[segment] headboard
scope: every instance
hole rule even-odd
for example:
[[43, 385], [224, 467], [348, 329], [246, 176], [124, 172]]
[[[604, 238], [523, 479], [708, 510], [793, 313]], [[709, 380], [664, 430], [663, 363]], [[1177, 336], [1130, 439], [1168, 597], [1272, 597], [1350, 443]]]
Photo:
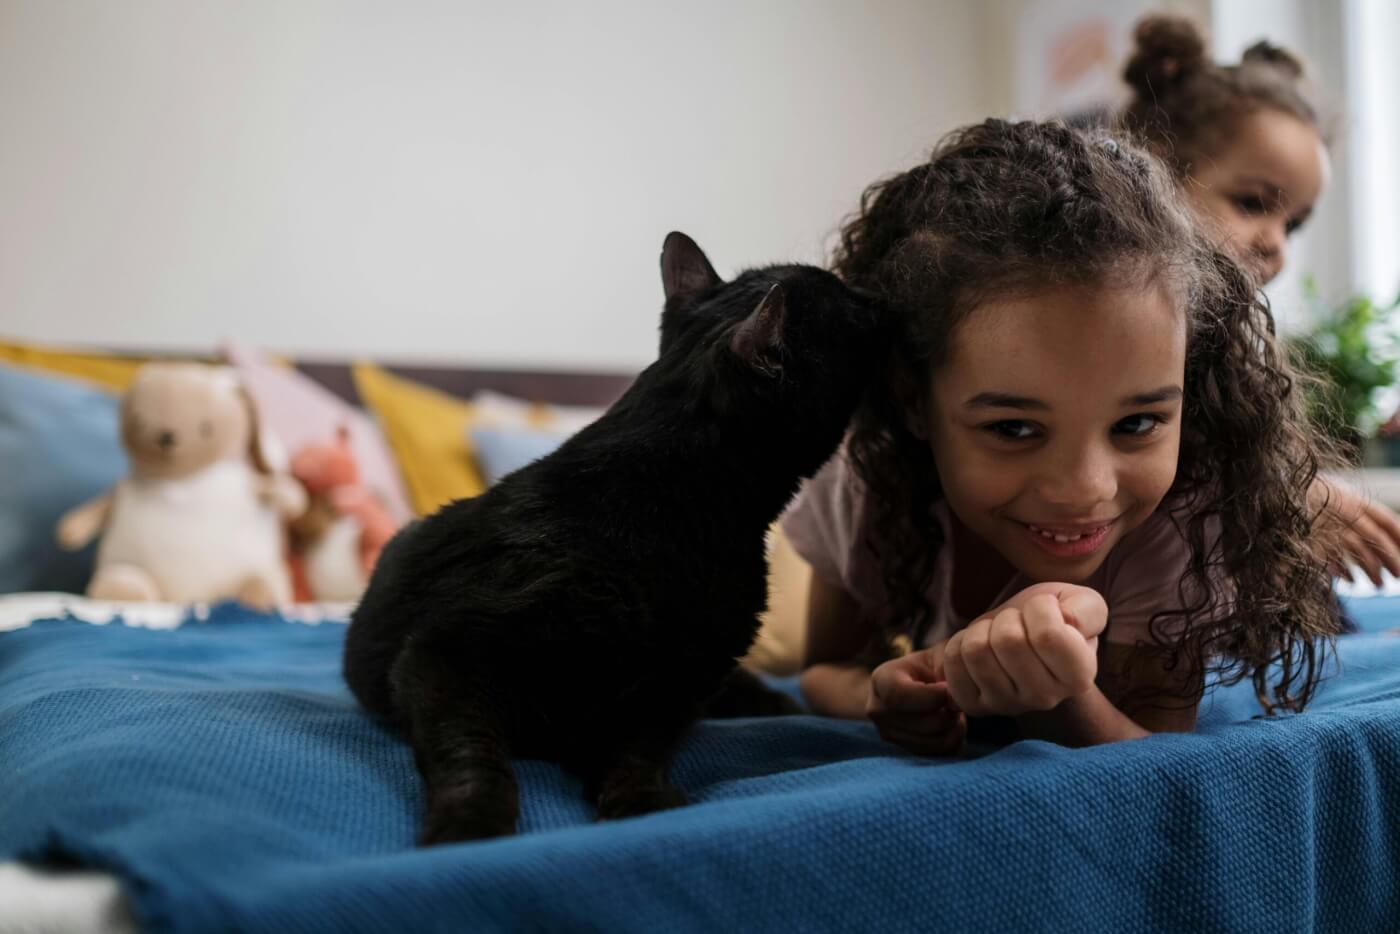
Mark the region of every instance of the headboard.
[[[464, 399], [481, 390], [490, 390], [534, 401], [558, 404], [605, 406], [616, 400], [635, 378], [635, 374], [615, 372], [552, 371], [544, 370], [495, 370], [433, 366], [389, 365], [385, 368], [394, 373]], [[328, 361], [299, 361], [296, 365], [298, 369], [342, 398], [356, 405], [362, 404], [356, 391], [348, 363]]]
[[[529, 401], [563, 405], [605, 407], [616, 401], [636, 377], [637, 373], [616, 370], [488, 369], [469, 366], [396, 364], [392, 362], [376, 361], [382, 368], [405, 378], [459, 398], [468, 399], [478, 391], [489, 390]], [[364, 406], [354, 384], [351, 361], [343, 359], [307, 359], [289, 355], [300, 372], [352, 405]], [[218, 353], [75, 345], [55, 349], [58, 355], [109, 357], [138, 362], [167, 360], [218, 363], [224, 358]], [[42, 345], [35, 345], [42, 354], [51, 351]], [[16, 347], [27, 346], [23, 340]]]

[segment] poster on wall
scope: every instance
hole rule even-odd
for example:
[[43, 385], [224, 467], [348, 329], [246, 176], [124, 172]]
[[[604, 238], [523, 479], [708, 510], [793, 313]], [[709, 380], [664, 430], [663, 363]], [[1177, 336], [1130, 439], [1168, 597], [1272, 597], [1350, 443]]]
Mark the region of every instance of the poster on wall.
[[1058, 0], [1023, 5], [1014, 25], [1016, 74], [1014, 86], [1014, 111], [1020, 115], [1041, 117], [1058, 116], [1081, 118], [1113, 111], [1125, 93], [1119, 75], [1132, 46], [1132, 28], [1137, 19], [1158, 5], [1145, 2], [1106, 2], [1102, 0]]

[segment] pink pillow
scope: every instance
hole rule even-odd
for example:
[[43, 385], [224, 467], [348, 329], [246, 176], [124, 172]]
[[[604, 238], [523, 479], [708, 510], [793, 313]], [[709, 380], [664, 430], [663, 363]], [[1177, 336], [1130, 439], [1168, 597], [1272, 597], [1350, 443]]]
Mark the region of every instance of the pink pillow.
[[289, 455], [309, 444], [325, 442], [333, 437], [338, 425], [345, 424], [349, 429], [352, 446], [364, 484], [379, 496], [395, 521], [403, 524], [412, 515], [402, 480], [380, 429], [369, 416], [295, 369], [277, 364], [255, 350], [230, 341], [224, 347], [223, 356], [237, 372], [254, 400], [264, 430], [269, 431], [284, 447]]

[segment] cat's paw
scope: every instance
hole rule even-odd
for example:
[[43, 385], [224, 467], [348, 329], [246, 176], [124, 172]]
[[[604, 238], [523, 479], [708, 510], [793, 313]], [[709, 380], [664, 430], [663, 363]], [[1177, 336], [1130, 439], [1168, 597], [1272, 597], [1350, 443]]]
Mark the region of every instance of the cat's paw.
[[457, 804], [456, 806], [440, 805], [430, 807], [426, 814], [417, 844], [424, 847], [457, 842], [487, 839], [515, 834], [517, 815], [512, 810]]
[[789, 695], [770, 687], [746, 669], [737, 669], [706, 703], [703, 712], [707, 718], [726, 718], [791, 715], [804, 713], [802, 706]]
[[770, 690], [755, 698], [755, 704], [751, 715], [758, 716], [778, 716], [797, 715], [805, 713], [804, 707], [787, 694], [774, 690]]
[[684, 806], [689, 803], [686, 795], [677, 787], [667, 784], [661, 785], [637, 786], [613, 789], [601, 795], [598, 800], [598, 819], [603, 820], [621, 819]]

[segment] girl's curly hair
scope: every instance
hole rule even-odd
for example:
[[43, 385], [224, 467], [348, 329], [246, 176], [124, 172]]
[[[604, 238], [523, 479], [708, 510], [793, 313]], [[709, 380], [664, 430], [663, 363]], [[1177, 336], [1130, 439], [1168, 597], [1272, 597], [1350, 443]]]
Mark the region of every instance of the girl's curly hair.
[[1169, 15], [1152, 15], [1139, 20], [1134, 31], [1135, 48], [1122, 73], [1133, 95], [1118, 117], [1125, 128], [1136, 135], [1180, 177], [1188, 177], [1197, 163], [1220, 151], [1244, 117], [1263, 108], [1287, 113], [1318, 131], [1325, 139], [1329, 135], [1313, 88], [1308, 84], [1302, 62], [1290, 52], [1263, 40], [1248, 48], [1237, 65], [1217, 65], [1209, 58], [1203, 31], [1190, 19]]
[[1188, 337], [1178, 474], [1164, 504], [1192, 550], [1179, 589], [1183, 605], [1151, 619], [1152, 649], [1167, 655], [1166, 666], [1196, 677], [1215, 670], [1228, 684], [1250, 676], [1266, 709], [1302, 709], [1317, 682], [1321, 659], [1338, 627], [1325, 563], [1305, 495], [1326, 453], [1301, 415], [1299, 381], [1275, 339], [1271, 314], [1249, 275], [1198, 231], [1167, 170], [1141, 147], [1124, 139], [1050, 123], [989, 121], [953, 132], [937, 146], [928, 162], [868, 187], [856, 214], [844, 224], [832, 267], [848, 283], [886, 296], [897, 318], [892, 378], [873, 388], [852, 425], [847, 451], [867, 489], [883, 541], [872, 543], [893, 608], [886, 637], [925, 627], [933, 612], [926, 597], [942, 532], [929, 510], [942, 492], [929, 445], [909, 432], [897, 382], [926, 388], [956, 326], [984, 301], [1064, 286], [1160, 286], [1186, 310]]

